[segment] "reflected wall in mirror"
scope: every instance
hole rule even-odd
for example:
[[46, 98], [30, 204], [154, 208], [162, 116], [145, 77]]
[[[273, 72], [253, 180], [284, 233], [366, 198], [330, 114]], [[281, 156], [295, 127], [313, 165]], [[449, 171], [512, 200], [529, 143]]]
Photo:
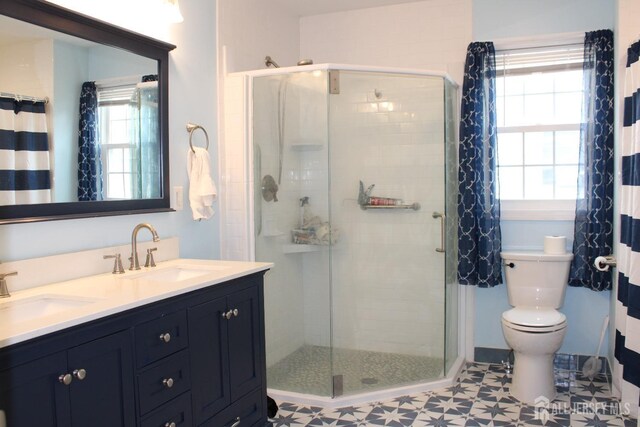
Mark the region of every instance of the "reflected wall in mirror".
[[161, 198], [160, 145], [158, 103], [157, 62], [151, 59], [2, 16], [0, 22], [0, 115], [0, 205], [150, 198]]
[[0, 223], [84, 216], [111, 215], [150, 210], [169, 210], [168, 181], [167, 101], [168, 83], [168, 53], [174, 46], [127, 31], [48, 3], [34, 0], [3, 0], [0, 4], [0, 106]]

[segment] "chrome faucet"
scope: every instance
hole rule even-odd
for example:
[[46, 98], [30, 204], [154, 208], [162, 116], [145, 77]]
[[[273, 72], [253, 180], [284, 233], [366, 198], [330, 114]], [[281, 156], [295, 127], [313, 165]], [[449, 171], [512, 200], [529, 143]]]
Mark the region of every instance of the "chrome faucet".
[[157, 233], [155, 229], [151, 224], [146, 223], [142, 223], [135, 226], [132, 233], [131, 243], [132, 251], [131, 249], [130, 265], [129, 270], [140, 270], [140, 268], [137, 251], [137, 235], [139, 231], [143, 228], [147, 228], [151, 233], [153, 238], [153, 242], [157, 242], [160, 240]]

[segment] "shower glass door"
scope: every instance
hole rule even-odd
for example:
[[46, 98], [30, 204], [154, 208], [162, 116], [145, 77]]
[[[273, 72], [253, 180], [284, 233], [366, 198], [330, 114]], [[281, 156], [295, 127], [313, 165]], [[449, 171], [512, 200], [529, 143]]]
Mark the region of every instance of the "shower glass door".
[[332, 380], [334, 397], [434, 380], [445, 375], [445, 245], [443, 238], [446, 210], [445, 162], [446, 158], [445, 85], [444, 78], [341, 70], [329, 74], [329, 146], [330, 218], [335, 244], [330, 251], [332, 331]]
[[267, 387], [278, 390], [322, 396], [332, 396], [330, 305], [330, 272], [331, 228], [329, 224], [327, 71], [318, 71], [287, 73], [256, 77], [252, 81], [254, 216], [255, 260], [274, 262], [274, 267], [265, 277], [266, 354], [267, 367]]

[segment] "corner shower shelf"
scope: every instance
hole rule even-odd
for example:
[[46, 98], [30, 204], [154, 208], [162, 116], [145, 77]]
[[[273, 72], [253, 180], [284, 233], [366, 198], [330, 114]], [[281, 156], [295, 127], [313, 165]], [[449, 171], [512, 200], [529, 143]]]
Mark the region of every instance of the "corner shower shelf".
[[287, 244], [282, 246], [282, 250], [284, 254], [303, 253], [307, 253], [320, 251], [324, 248], [328, 247], [328, 245], [324, 246], [322, 245], [300, 244]]
[[290, 149], [294, 151], [319, 151], [323, 149], [325, 145], [322, 141], [318, 140], [305, 140], [302, 139], [294, 141], [290, 146]]
[[394, 209], [399, 210], [412, 210], [416, 211], [421, 209], [420, 204], [416, 202], [412, 204], [394, 205], [370, 205], [366, 204], [364, 205], [360, 205], [361, 209], [366, 210], [390, 210]]

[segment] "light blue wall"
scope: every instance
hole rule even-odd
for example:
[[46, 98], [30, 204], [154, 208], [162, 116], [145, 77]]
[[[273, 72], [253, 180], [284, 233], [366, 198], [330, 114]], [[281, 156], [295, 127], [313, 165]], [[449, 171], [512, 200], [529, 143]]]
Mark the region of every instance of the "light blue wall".
[[53, 116], [53, 149], [55, 158], [54, 169], [54, 202], [67, 202], [77, 200], [77, 148], [79, 111], [78, 104], [82, 83], [87, 80], [88, 67], [87, 49], [57, 40], [54, 43], [54, 101], [52, 106]]
[[157, 65], [153, 60], [132, 54], [126, 51], [105, 46], [96, 46], [88, 49], [88, 73], [90, 80], [94, 80], [107, 79], [117, 77], [125, 77], [138, 75], [157, 74]]
[[[216, 138], [217, 133], [216, 62], [215, 2], [208, 0], [193, 0], [180, 4], [185, 23], [174, 26], [171, 33], [171, 42], [179, 47], [170, 53], [170, 129], [169, 133], [170, 145], [171, 186], [182, 185], [187, 190], [186, 158], [188, 138], [185, 128], [187, 122], [192, 121], [204, 125], [212, 139], [210, 149], [213, 176], [218, 176]], [[199, 258], [219, 258], [219, 222], [216, 215], [213, 220], [198, 222], [193, 221], [185, 198], [185, 210], [178, 212], [58, 221], [39, 223], [0, 225], [0, 260], [15, 260], [128, 243], [132, 229], [139, 222], [150, 222], [156, 227], [161, 237], [179, 236], [181, 256]], [[148, 240], [148, 236], [141, 234], [141, 238]]]
[[[560, 351], [564, 353], [579, 354], [592, 354], [596, 350], [604, 317], [609, 314], [609, 302], [610, 292], [595, 292], [582, 288], [568, 287], [564, 305], [560, 310], [567, 316], [568, 324], [567, 333]], [[477, 289], [476, 294], [475, 333], [475, 343], [476, 347], [507, 348], [501, 329], [501, 314], [512, 307], [508, 303], [506, 286], [502, 285], [491, 289]], [[506, 221], [502, 220], [503, 250], [542, 250], [543, 236], [548, 235], [564, 235], [568, 237], [568, 249], [571, 249], [573, 229], [573, 221]], [[606, 356], [608, 349], [608, 340], [605, 340], [601, 354]]]
[[613, 29], [615, 24], [615, 1], [611, 0], [473, 0], [473, 39], [477, 41], [490, 41], [504, 38], [523, 37], [566, 32], [582, 32], [606, 28]]
[[[571, 32], [582, 32], [605, 28], [613, 29], [615, 22], [615, 2], [606, 0], [473, 0], [473, 39], [487, 41]], [[567, 316], [569, 327], [560, 352], [591, 355], [597, 348], [602, 322], [609, 311], [610, 292], [595, 292], [580, 288], [568, 288], [564, 305], [560, 310]], [[509, 308], [506, 286], [502, 285], [492, 289], [478, 289], [476, 293], [474, 337], [476, 347], [506, 348], [501, 328], [501, 314]], [[502, 220], [503, 249], [542, 249], [544, 235], [564, 235], [571, 239], [573, 234], [573, 221], [508, 221]], [[609, 345], [606, 339], [601, 354], [607, 355]]]

